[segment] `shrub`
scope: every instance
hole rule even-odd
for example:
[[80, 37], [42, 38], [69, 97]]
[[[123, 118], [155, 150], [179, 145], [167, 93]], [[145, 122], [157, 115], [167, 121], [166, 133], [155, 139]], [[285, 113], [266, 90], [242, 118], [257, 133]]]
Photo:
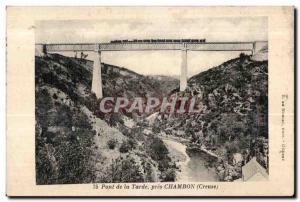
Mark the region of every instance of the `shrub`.
[[63, 142], [57, 149], [57, 155], [56, 153], [58, 164], [58, 183], [66, 184], [69, 183], [89, 183], [93, 182], [94, 178], [94, 168], [90, 163], [90, 159], [92, 152], [90, 148], [83, 147], [79, 142], [73, 142]]
[[48, 150], [47, 151], [46, 147], [39, 147], [37, 148], [36, 149], [36, 183], [39, 184], [51, 184], [56, 183], [57, 173], [55, 167], [53, 163], [49, 157]]
[[231, 162], [233, 159], [233, 154], [238, 152], [239, 150], [240, 152], [239, 143], [234, 141], [232, 142], [227, 142], [225, 143], [226, 155], [229, 162]]
[[[169, 152], [167, 148], [161, 139], [156, 137], [149, 137], [148, 142], [144, 143], [146, 144], [146, 151], [149, 156], [155, 161], [158, 163], [158, 168], [161, 173], [160, 179], [163, 181], [174, 181], [175, 179], [175, 169], [176, 169], [172, 163], [171, 159], [168, 154], [169, 154]], [[172, 170], [173, 168], [174, 172]]]
[[110, 118], [109, 122], [110, 126], [116, 126], [118, 123], [123, 124], [124, 124], [124, 122], [122, 118], [121, 114], [117, 113], [113, 113]]
[[55, 119], [54, 119], [52, 124], [56, 126], [72, 127], [72, 116], [74, 115], [71, 110], [70, 107], [64, 104], [63, 104], [56, 107], [57, 108], [56, 113]]
[[157, 134], [161, 132], [161, 130], [160, 126], [154, 125], [152, 128], [153, 133]]
[[129, 182], [144, 182], [145, 180], [143, 175], [141, 166], [135, 161], [135, 159], [129, 156], [126, 156], [124, 160], [122, 156], [114, 160], [112, 160], [112, 163], [108, 166], [106, 172], [105, 170], [106, 175], [101, 177], [100, 181], [103, 183], [108, 183]]
[[113, 150], [113, 148], [114, 150], [117, 144], [117, 140], [115, 139], [110, 139], [107, 143], [109, 149]]
[[53, 99], [56, 99], [54, 100], [58, 99], [58, 97], [56, 93], [53, 94]]
[[38, 106], [38, 108], [36, 108], [36, 112], [38, 116], [40, 114], [42, 115], [46, 114], [48, 111], [49, 110], [53, 107], [51, 98], [49, 93], [47, 89], [44, 89], [36, 91], [35, 99], [36, 101], [36, 106]]
[[164, 144], [162, 140], [156, 137], [154, 138], [153, 138], [149, 145], [149, 150], [151, 158], [156, 161], [164, 160], [168, 155], [168, 153], [169, 153], [167, 148]]
[[174, 168], [170, 168], [168, 169], [163, 173], [162, 177], [162, 181], [165, 182], [174, 182], [176, 179], [176, 173]]
[[136, 141], [132, 140], [134, 139], [130, 139], [126, 141], [123, 141], [121, 145], [119, 150], [121, 153], [125, 153], [131, 150], [136, 148], [136, 143], [137, 145]]
[[248, 56], [244, 53], [240, 53], [239, 58], [242, 60], [240, 61], [244, 61], [247, 57]]

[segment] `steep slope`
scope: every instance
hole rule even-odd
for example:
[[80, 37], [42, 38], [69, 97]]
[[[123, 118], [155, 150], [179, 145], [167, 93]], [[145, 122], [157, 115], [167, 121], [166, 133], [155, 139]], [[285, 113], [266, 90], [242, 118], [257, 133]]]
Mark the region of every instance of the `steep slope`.
[[[126, 69], [107, 64], [102, 64], [103, 91], [105, 96], [134, 98], [152, 96], [159, 97], [163, 95], [178, 96], [192, 96], [197, 97], [196, 107], [202, 111], [194, 114], [168, 115], [156, 113], [151, 116], [151, 126], [144, 120], [132, 119], [132, 114], [120, 113], [99, 114], [99, 101], [91, 91], [92, 69], [92, 62], [63, 56], [56, 54], [49, 54], [44, 57], [36, 57], [36, 160], [37, 184], [108, 182], [119, 182], [174, 181], [176, 166], [170, 157], [168, 149], [164, 143], [155, 135], [162, 133], [185, 138], [190, 140], [188, 151], [203, 149], [219, 157], [219, 161], [214, 163], [221, 180], [231, 181], [241, 177], [241, 166], [255, 156], [260, 164], [268, 169], [268, 61], [257, 61], [245, 55], [241, 54], [239, 58], [233, 59], [207, 71], [194, 76], [188, 80], [188, 88], [183, 92], [178, 92], [177, 85], [177, 80], [167, 77], [155, 76], [144, 76]], [[238, 156], [242, 156], [242, 164], [237, 164]]]
[[[98, 102], [95, 96], [91, 91], [92, 65], [90, 61], [71, 58], [56, 54], [49, 54], [43, 57], [36, 57], [35, 70], [36, 128], [36, 184], [57, 184], [103, 182], [133, 182], [156, 181], [175, 181], [174, 171], [175, 167], [168, 155], [168, 151], [162, 141], [151, 135], [146, 136], [135, 125], [127, 127], [124, 114], [113, 114], [107, 119], [97, 116]], [[143, 91], [155, 93], [155, 88], [151, 85], [151, 81], [139, 82], [138, 81], [147, 79], [140, 75], [111, 65], [103, 64], [104, 90], [107, 96], [142, 96]], [[140, 87], [142, 91], [135, 91], [135, 87]], [[122, 86], [122, 91], [118, 89]]]
[[144, 76], [124, 68], [119, 67], [107, 64], [102, 65], [102, 71], [103, 89], [104, 97], [125, 97], [129, 98], [140, 97], [149, 97], [151, 96], [156, 97], [160, 97], [167, 94], [179, 84], [178, 80], [170, 77], [164, 76]]
[[155, 75], [151, 75], [147, 77], [151, 79], [152, 79], [156, 82], [159, 89], [160, 89], [161, 95], [162, 96], [167, 96], [173, 91], [178, 88], [179, 88], [179, 76], [173, 76]]
[[84, 166], [89, 164], [92, 153], [93, 139], [95, 132], [92, 128], [92, 123], [87, 115], [81, 111], [81, 106], [89, 105], [96, 100], [94, 96], [88, 93], [89, 80], [91, 79], [91, 75], [86, 67], [77, 61], [57, 55], [50, 55], [44, 58], [36, 57], [36, 65], [35, 80], [36, 86], [35, 90], [36, 94], [36, 160], [37, 184], [67, 183], [90, 182], [94, 177], [94, 168], [91, 166]]
[[[243, 155], [244, 163], [255, 156], [262, 165], [267, 168], [268, 166], [267, 144], [268, 140], [268, 61], [254, 61], [248, 56], [241, 54], [239, 58], [233, 59], [190, 78], [188, 82], [188, 88], [183, 92], [177, 92], [172, 95], [179, 96], [193, 96], [197, 97], [197, 102], [196, 106], [201, 109], [201, 113], [167, 116], [159, 115], [154, 126], [155, 129], [160, 128], [160, 131], [170, 134], [190, 139], [190, 149], [200, 147], [212, 151], [219, 156], [222, 161], [219, 169], [223, 171], [225, 166], [222, 164], [234, 165], [236, 153]], [[242, 171], [236, 168], [234, 175], [229, 177], [223, 173], [220, 180], [233, 180], [240, 177]]]

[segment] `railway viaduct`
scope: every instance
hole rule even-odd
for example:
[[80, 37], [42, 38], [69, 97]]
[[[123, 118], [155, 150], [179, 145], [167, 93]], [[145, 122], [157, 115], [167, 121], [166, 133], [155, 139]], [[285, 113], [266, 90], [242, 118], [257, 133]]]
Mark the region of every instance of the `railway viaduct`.
[[181, 42], [142, 42], [126, 43], [122, 42], [118, 43], [105, 43], [67, 44], [35, 44], [35, 49], [36, 55], [42, 55], [53, 52], [66, 52], [68, 51], [73, 52], [75, 51], [90, 52], [93, 58], [94, 63], [93, 65], [92, 90], [96, 95], [98, 99], [103, 97], [102, 89], [101, 66], [101, 52], [106, 51], [166, 51], [170, 50], [177, 51], [181, 51], [182, 58], [181, 65], [180, 86], [180, 90], [183, 91], [187, 86], [187, 70], [188, 66], [187, 59], [187, 55], [188, 51], [237, 51], [241, 52], [246, 51], [251, 52], [252, 56], [256, 53], [263, 44], [267, 44], [267, 41], [255, 41], [251, 42], [201, 42], [197, 43]]

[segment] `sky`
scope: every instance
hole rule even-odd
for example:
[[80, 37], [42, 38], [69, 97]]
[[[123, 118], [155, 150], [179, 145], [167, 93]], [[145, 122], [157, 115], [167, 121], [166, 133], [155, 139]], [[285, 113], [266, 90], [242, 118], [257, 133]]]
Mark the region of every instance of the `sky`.
[[[139, 19], [135, 18], [123, 18], [120, 17], [111, 19], [82, 21], [83, 20], [47, 21], [37, 21], [35, 35], [36, 39], [36, 43], [106, 43], [112, 40], [133, 39], [149, 39], [166, 38], [177, 39], [190, 38], [201, 39], [205, 38], [207, 42], [217, 42], [262, 41], [268, 41], [267, 26], [268, 22], [266, 17], [233, 17], [211, 18], [184, 18], [168, 16]], [[135, 51], [121, 51], [119, 52], [102, 52], [102, 62], [111, 64], [127, 68], [141, 74], [150, 75], [180, 75], [181, 51], [143, 51], [139, 52]], [[239, 56], [240, 52], [195, 52], [188, 52], [188, 77], [196, 74], [218, 65], [228, 60]], [[62, 54], [74, 57], [74, 53], [71, 52]]]

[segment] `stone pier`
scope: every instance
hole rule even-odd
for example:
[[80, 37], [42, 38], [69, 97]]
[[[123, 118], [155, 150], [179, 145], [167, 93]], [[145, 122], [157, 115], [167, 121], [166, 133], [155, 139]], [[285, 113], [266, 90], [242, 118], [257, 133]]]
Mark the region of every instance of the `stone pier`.
[[94, 63], [93, 62], [93, 67], [92, 84], [92, 93], [93, 91], [96, 95], [96, 96], [98, 99], [103, 97], [102, 86], [101, 66], [101, 51], [97, 50], [95, 51], [94, 51], [92, 55]]
[[181, 67], [180, 84], [180, 91], [184, 91], [186, 89], [187, 85], [187, 51], [185, 43], [184, 46], [182, 50], [182, 56]]

